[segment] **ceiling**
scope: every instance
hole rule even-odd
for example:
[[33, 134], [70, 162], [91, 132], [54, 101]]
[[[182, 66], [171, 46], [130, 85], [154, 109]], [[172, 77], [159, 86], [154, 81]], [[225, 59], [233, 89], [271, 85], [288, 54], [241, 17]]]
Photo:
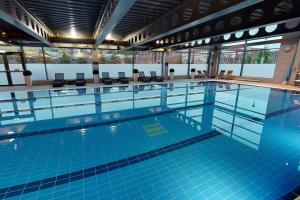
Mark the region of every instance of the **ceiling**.
[[[133, 48], [138, 47], [147, 49], [166, 48], [178, 46], [182, 48], [190, 42], [194, 47], [196, 40], [198, 45], [210, 45], [216, 43], [245, 39], [233, 37], [225, 41], [220, 37], [225, 34], [276, 23], [296, 19], [300, 18], [298, 10], [300, 4], [300, 0], [262, 0], [258, 1], [248, 0], [5, 0], [1, 1], [6, 3], [0, 8], [15, 20], [5, 20], [10, 18], [0, 18], [0, 39], [8, 41], [34, 41], [51, 46], [55, 43], [89, 44], [94, 45], [105, 44]], [[273, 34], [281, 34], [287, 32], [296, 31], [296, 29], [289, 30], [285, 27], [279, 26]], [[119, 44], [112, 44], [112, 40], [106, 37], [110, 32], [113, 40]], [[261, 31], [255, 37], [265, 36], [265, 31]], [[202, 43], [202, 39], [214, 38], [209, 42]], [[5, 38], [1, 32], [5, 31]], [[250, 38], [249, 34], [243, 35]], [[98, 31], [94, 32], [96, 26]], [[11, 23], [16, 21], [21, 23]], [[97, 43], [100, 37], [101, 41]]]
[[53, 33], [61, 37], [71, 37], [71, 28], [76, 31], [77, 37], [88, 38], [92, 36], [94, 28], [98, 18], [103, 10], [106, 4], [106, 0], [18, 0], [23, 6], [33, 14], [39, 18], [43, 23], [51, 29]]
[[[91, 38], [98, 18], [101, 16], [108, 0], [35, 0], [18, 0], [24, 7], [37, 17], [56, 34], [61, 37], [71, 37], [71, 27], [76, 30], [77, 37], [86, 38]], [[115, 28], [112, 34], [118, 39], [120, 39], [142, 28], [171, 9], [177, 6], [177, 5], [184, 0], [138, 0]]]
[[113, 36], [114, 35], [119, 38], [123, 38], [130, 34], [135, 32], [141, 29], [145, 26], [149, 24], [154, 20], [158, 18], [175, 7], [181, 2], [184, 0], [138, 0], [128, 12], [116, 27], [113, 32]]

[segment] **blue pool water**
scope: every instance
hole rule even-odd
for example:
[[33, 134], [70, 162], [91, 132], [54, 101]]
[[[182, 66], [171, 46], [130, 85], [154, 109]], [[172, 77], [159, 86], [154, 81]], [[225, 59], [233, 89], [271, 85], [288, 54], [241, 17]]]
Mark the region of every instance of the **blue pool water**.
[[209, 82], [205, 83], [183, 83], [76, 89], [11, 92], [0, 92], [0, 199], [168, 199], [214, 199], [278, 199], [291, 197], [299, 192], [300, 178], [300, 95], [294, 92], [243, 85]]

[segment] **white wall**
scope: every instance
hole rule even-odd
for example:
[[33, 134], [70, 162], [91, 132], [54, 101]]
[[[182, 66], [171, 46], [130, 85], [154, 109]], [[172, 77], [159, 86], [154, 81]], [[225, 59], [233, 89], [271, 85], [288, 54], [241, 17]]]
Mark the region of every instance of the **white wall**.
[[243, 69], [243, 76], [251, 77], [268, 78], [273, 78], [275, 72], [276, 64], [244, 64]]
[[76, 73], [84, 73], [85, 75], [85, 79], [91, 79], [93, 78], [92, 69], [92, 64], [47, 64], [48, 76], [49, 79], [52, 80], [55, 78], [55, 73], [64, 73], [64, 78], [67, 79], [75, 79], [76, 77]]
[[134, 68], [139, 70], [140, 71], [144, 71], [145, 75], [146, 76], [150, 76], [150, 71], [156, 71], [157, 76], [161, 76], [162, 64], [136, 64], [135, 63]]
[[241, 64], [219, 64], [219, 69], [218, 73], [222, 70], [227, 70], [225, 71], [229, 70], [233, 70], [233, 75], [236, 76], [240, 76]]
[[175, 76], [180, 75], [187, 75], [188, 73], [188, 64], [169, 64], [169, 71], [172, 67], [175, 71], [174, 74]]
[[102, 72], [109, 72], [110, 77], [118, 77], [118, 72], [125, 72], [125, 76], [128, 77], [132, 77], [132, 64], [99, 64], [99, 76], [102, 77]]
[[45, 65], [43, 64], [26, 64], [27, 69], [31, 71], [32, 73], [31, 79], [34, 80], [46, 80], [46, 78]]

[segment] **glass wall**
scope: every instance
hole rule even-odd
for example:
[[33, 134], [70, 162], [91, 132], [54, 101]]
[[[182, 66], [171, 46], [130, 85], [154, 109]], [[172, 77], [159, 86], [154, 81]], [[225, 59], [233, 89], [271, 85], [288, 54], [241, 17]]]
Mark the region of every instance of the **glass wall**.
[[190, 50], [186, 49], [185, 50], [181, 50], [169, 52], [167, 55], [168, 58], [167, 58], [169, 65], [169, 69], [173, 68], [174, 70], [174, 74], [175, 76], [182, 75], [187, 75], [188, 73], [188, 51]]
[[[233, 70], [234, 76], [239, 76], [265, 78], [272, 78], [275, 72], [277, 55], [280, 47], [280, 43], [270, 43], [273, 38], [264, 38], [262, 39], [245, 41], [223, 44], [219, 52], [218, 64], [218, 73], [221, 70]], [[93, 79], [92, 70], [92, 49], [66, 48], [48, 48], [36, 47], [23, 47], [27, 67], [32, 73], [32, 80], [47, 80], [47, 75], [50, 80], [54, 79], [55, 73], [64, 73], [66, 79], [76, 79], [76, 73], [84, 73], [86, 79]], [[161, 77], [163, 62], [162, 64], [163, 52], [143, 51], [103, 50], [98, 49], [95, 53], [95, 60], [99, 62], [99, 66], [100, 78], [103, 72], [109, 72], [110, 77], [118, 77], [118, 72], [125, 72], [127, 77], [132, 77], [132, 70], [135, 68], [144, 72], [146, 76], [150, 76], [150, 71], [154, 71]], [[188, 67], [198, 70], [207, 70], [208, 66], [209, 50], [202, 48], [193, 48], [188, 49], [166, 52], [165, 59], [169, 64], [169, 69], [174, 68], [176, 76], [184, 76], [188, 75]], [[17, 46], [0, 46], [0, 52], [10, 51], [20, 52], [21, 48]], [[3, 63], [0, 63], [0, 69], [4, 68]]]
[[3, 57], [1, 55], [0, 57], [0, 85], [8, 85], [8, 82], [5, 68], [4, 63]]
[[245, 61], [243, 69], [243, 73], [242, 76], [251, 77], [269, 78], [273, 78], [275, 71], [278, 52], [280, 48], [280, 43], [274, 43], [276, 44], [260, 45], [253, 45], [255, 46], [249, 45], [247, 46], [247, 50], [245, 56]]
[[31, 79], [34, 80], [45, 80], [47, 79], [45, 66], [44, 62], [43, 53], [42, 47], [24, 47], [24, 52], [26, 63], [26, 65], [27, 69], [33, 72], [32, 75]]
[[132, 51], [111, 50], [99, 50], [97, 51], [97, 55], [99, 62], [99, 69], [100, 77], [102, 77], [102, 72], [109, 72], [110, 77], [118, 77], [118, 72], [125, 72], [126, 77], [131, 77], [132, 75], [132, 67], [133, 55]]
[[191, 69], [194, 68], [197, 70], [195, 71], [202, 70], [207, 70], [208, 66], [208, 61], [209, 51], [204, 49], [198, 48], [193, 48], [191, 52], [191, 58], [190, 63], [191, 61], [190, 67]]
[[139, 70], [140, 71], [144, 71], [145, 75], [146, 76], [150, 76], [150, 71], [155, 71], [158, 76], [161, 76], [162, 66], [162, 52], [158, 52], [142, 51], [136, 51], [135, 54], [134, 68]]
[[48, 75], [49, 79], [54, 79], [55, 73], [64, 73], [65, 77], [65, 79], [75, 79], [76, 77], [76, 73], [83, 73], [85, 74], [85, 78], [90, 79], [93, 77], [92, 74], [92, 53], [91, 49], [85, 49], [65, 48], [45, 48], [45, 59], [46, 59]]
[[238, 48], [228, 47], [230, 48], [222, 49], [219, 56], [219, 65], [218, 72], [220, 72], [222, 70], [233, 70], [233, 75], [238, 76], [240, 76], [241, 68], [242, 67], [243, 53], [244, 48]]
[[280, 43], [272, 43], [271, 41], [276, 39], [282, 39], [281, 35], [276, 37], [273, 37], [250, 40], [246, 43], [245, 41], [226, 44], [222, 45], [221, 52], [219, 58], [219, 68], [218, 73], [221, 70], [233, 70], [233, 74], [236, 76], [252, 77], [257, 78], [273, 78], [275, 72], [276, 66], [277, 55], [281, 45]]

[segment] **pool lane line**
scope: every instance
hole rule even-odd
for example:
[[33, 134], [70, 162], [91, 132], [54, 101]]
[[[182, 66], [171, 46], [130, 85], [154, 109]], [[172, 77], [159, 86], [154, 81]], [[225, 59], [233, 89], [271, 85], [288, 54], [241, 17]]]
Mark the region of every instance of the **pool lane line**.
[[[89, 105], [100, 105], [103, 103], [112, 103], [128, 101], [134, 101], [150, 99], [165, 98], [179, 96], [184, 96], [188, 94], [185, 93], [181, 93], [177, 94], [172, 94], [167, 96], [163, 96], [159, 95], [157, 96], [143, 97], [131, 98], [116, 100], [107, 100], [99, 102], [92, 102], [75, 104], [63, 105], [52, 106], [35, 108], [33, 109], [11, 110], [5, 111], [0, 111], [0, 115], [2, 114], [15, 113], [26, 112], [30, 112], [38, 110], [56, 109], [59, 108], [75, 107]], [[189, 93], [188, 95], [193, 95], [202, 94], [212, 92], [224, 92], [240, 90], [250, 89], [252, 88], [243, 88], [239, 89], [235, 89], [217, 90], [212, 90], [200, 92]]]
[[208, 133], [203, 134], [172, 144], [153, 150], [140, 154], [126, 158], [92, 167], [52, 177], [40, 180], [22, 184], [4, 188], [0, 188], [0, 199], [8, 198], [17, 196], [57, 186], [70, 183], [74, 181], [80, 180], [102, 174], [111, 171], [139, 163], [174, 151], [181, 149], [217, 136], [221, 135], [221, 133], [215, 130]]
[[121, 118], [108, 121], [97, 122], [97, 123], [86, 124], [75, 126], [66, 127], [47, 130], [36, 131], [24, 133], [17, 133], [12, 134], [0, 135], [0, 141], [9, 139], [26, 137], [39, 135], [50, 134], [60, 132], [64, 132], [83, 129], [96, 127], [98, 126], [114, 124], [124, 122], [142, 119], [173, 113], [186, 109], [190, 109], [197, 108], [205, 106], [209, 106], [214, 104], [214, 102], [210, 102], [208, 103], [199, 104], [195, 105], [187, 106], [176, 108], [170, 108], [167, 110], [157, 112], [153, 113], [143, 114], [145, 115], [130, 116], [125, 118]]

